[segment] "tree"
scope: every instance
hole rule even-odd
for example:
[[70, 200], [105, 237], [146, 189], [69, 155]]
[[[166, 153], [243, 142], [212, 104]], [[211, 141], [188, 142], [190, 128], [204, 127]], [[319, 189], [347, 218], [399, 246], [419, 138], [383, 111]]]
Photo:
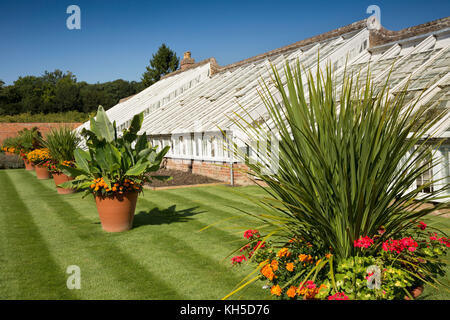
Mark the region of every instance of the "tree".
[[156, 54], [155, 53], [150, 61], [150, 66], [146, 67], [147, 72], [144, 72], [141, 79], [144, 86], [147, 87], [160, 80], [161, 76], [165, 75], [178, 69], [179, 65], [179, 59], [173, 51], [163, 43], [159, 48]]

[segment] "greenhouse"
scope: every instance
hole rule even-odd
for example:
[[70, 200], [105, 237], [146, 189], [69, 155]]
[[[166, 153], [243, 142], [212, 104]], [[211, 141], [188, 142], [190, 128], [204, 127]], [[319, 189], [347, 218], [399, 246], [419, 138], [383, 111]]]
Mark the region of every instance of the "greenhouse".
[[[435, 179], [448, 177], [429, 188], [438, 188], [449, 183], [450, 129], [450, 112], [442, 112], [450, 108], [450, 17], [398, 31], [388, 31], [369, 18], [335, 30], [223, 67], [219, 66], [213, 57], [196, 64], [187, 52], [179, 70], [165, 76], [155, 84], [108, 110], [107, 114], [122, 129], [127, 127], [135, 114], [143, 112], [145, 116], [142, 130], [154, 145], [171, 147], [167, 156], [167, 165], [211, 176], [227, 182], [245, 184], [247, 179], [232, 170], [242, 165], [234, 160], [230, 152], [225, 153], [223, 131], [251, 156], [252, 148], [239, 139], [239, 133], [230, 118], [235, 114], [252, 119], [266, 120], [265, 109], [257, 90], [263, 80], [269, 80], [271, 64], [281, 69], [287, 60], [292, 63], [298, 59], [306, 70], [316, 68], [319, 56], [321, 69], [330, 64], [338, 82], [343, 79], [345, 72], [364, 81], [369, 69], [376, 89], [380, 90], [388, 80], [389, 94], [393, 97], [400, 93], [409, 81], [406, 97], [408, 104], [420, 99], [417, 106], [431, 105], [430, 116], [439, 115], [440, 119], [428, 134], [433, 135], [435, 143], [441, 143], [433, 159], [438, 165], [416, 182], [418, 186], [424, 184], [434, 173]], [[222, 164], [225, 169], [217, 169], [217, 164]], [[88, 122], [77, 129], [89, 126]]]

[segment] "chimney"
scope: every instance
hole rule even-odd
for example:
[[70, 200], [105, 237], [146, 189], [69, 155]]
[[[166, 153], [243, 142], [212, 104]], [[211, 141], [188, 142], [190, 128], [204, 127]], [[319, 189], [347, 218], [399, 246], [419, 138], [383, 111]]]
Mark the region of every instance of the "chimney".
[[184, 56], [180, 63], [180, 68], [181, 70], [185, 70], [187, 69], [194, 64], [195, 64], [195, 60], [191, 58], [191, 53], [192, 52], [188, 51], [184, 53]]

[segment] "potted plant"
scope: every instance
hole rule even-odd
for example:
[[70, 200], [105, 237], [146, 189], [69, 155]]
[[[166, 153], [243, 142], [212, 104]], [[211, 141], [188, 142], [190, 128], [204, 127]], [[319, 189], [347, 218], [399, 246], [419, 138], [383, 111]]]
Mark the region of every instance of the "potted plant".
[[50, 154], [48, 149], [44, 148], [39, 148], [41, 149], [36, 149], [32, 151], [27, 154], [27, 158], [30, 162], [34, 164], [35, 168], [36, 175], [38, 179], [50, 179], [50, 173], [48, 169], [48, 165], [51, 158]]
[[47, 161], [46, 166], [52, 175], [58, 194], [67, 194], [74, 193], [76, 189], [58, 187], [58, 185], [68, 181], [73, 180], [73, 178], [65, 174], [58, 168], [58, 163], [68, 167], [74, 167], [74, 151], [79, 146], [80, 140], [76, 133], [69, 128], [65, 127], [60, 127], [62, 128], [53, 129], [47, 134], [45, 139], [41, 139], [41, 144], [46, 147], [49, 151], [51, 158], [52, 159]]
[[18, 142], [18, 146], [19, 154], [24, 161], [25, 169], [29, 171], [34, 170], [34, 164], [28, 160], [28, 153], [43, 146], [40, 142], [42, 138], [41, 134], [37, 127], [35, 127], [30, 130], [26, 128], [18, 132], [18, 137], [17, 135]]
[[[90, 130], [84, 129], [80, 133], [85, 139], [87, 151], [77, 147], [74, 153], [75, 163], [74, 167], [57, 165], [64, 172], [75, 179], [59, 186], [66, 188], [73, 188], [85, 191], [85, 195], [92, 194], [95, 200], [103, 230], [110, 232], [118, 232], [129, 230], [132, 226], [137, 198], [139, 193], [143, 191], [143, 185], [150, 178], [145, 174], [158, 170], [162, 160], [170, 147], [166, 147], [157, 153], [157, 147], [152, 147], [148, 141], [145, 133], [138, 135], [143, 119], [143, 113], [134, 116], [128, 130], [124, 130], [119, 137], [115, 122], [111, 123], [101, 105], [98, 110], [95, 118], [90, 117]], [[156, 177], [151, 178], [162, 179], [168, 179], [168, 177]]]
[[255, 119], [234, 118], [234, 123], [241, 131], [244, 142], [267, 141], [273, 134], [280, 144], [271, 143], [267, 150], [255, 150], [258, 161], [253, 161], [234, 144], [232, 151], [236, 157], [248, 165], [248, 174], [265, 182], [264, 198], [251, 198], [260, 209], [260, 214], [253, 211], [248, 214], [259, 219], [259, 230], [248, 229], [244, 234], [245, 241], [239, 249], [240, 254], [232, 258], [232, 264], [237, 265], [247, 261], [254, 264], [255, 268], [251, 278], [224, 298], [229, 297], [257, 280], [267, 281], [268, 294], [281, 299], [324, 299], [335, 300], [358, 299], [415, 299], [425, 284], [434, 287], [445, 272], [445, 255], [450, 242], [445, 233], [428, 227], [423, 220], [427, 215], [446, 206], [448, 183], [425, 194], [423, 190], [436, 182], [434, 178], [420, 186], [416, 184], [417, 179], [437, 165], [432, 159], [433, 146], [428, 143], [431, 137], [426, 134], [440, 118], [428, 119], [425, 115], [428, 109], [406, 101], [407, 86], [398, 96], [390, 98], [384, 90], [390, 83], [385, 83], [377, 93], [368, 76], [362, 85], [345, 76], [342, 83], [335, 83], [330, 66], [324, 73], [318, 66], [317, 73], [304, 73], [298, 60], [293, 68], [287, 61], [282, 77], [274, 66], [272, 81], [264, 84], [260, 94], [269, 119], [262, 124]]

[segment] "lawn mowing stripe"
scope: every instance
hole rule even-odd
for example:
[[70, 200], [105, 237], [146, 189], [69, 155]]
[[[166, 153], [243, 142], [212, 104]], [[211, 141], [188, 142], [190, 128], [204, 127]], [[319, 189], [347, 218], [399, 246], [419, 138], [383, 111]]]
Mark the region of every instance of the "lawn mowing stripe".
[[[104, 271], [112, 275], [117, 283], [123, 284], [124, 289], [132, 293], [139, 294], [128, 298], [137, 299], [159, 299], [158, 295], [154, 295], [156, 287], [158, 289], [158, 293], [163, 295], [168, 299], [186, 299], [186, 297], [167, 285], [166, 283], [143, 267], [140, 263], [131, 257], [109, 239], [102, 232], [99, 225], [92, 225], [91, 221], [82, 217], [72, 205], [63, 199], [64, 196], [56, 195], [56, 189], [50, 188], [42, 181], [34, 179], [29, 175], [29, 182], [27, 188], [34, 197], [42, 200], [43, 204], [52, 209], [51, 212], [59, 218], [64, 224], [67, 230], [78, 238], [79, 248], [88, 251], [90, 255], [102, 258], [98, 260], [103, 267]], [[75, 231], [69, 228], [69, 226], [78, 226], [82, 227]], [[106, 251], [114, 254], [112, 256], [104, 255]], [[97, 241], [97, 246], [90, 245], [94, 240]], [[117, 262], [121, 262], [121, 267], [117, 266]], [[62, 206], [64, 207], [64, 212], [60, 211]], [[126, 283], [121, 279], [127, 279]]]
[[[192, 247], [187, 246], [185, 241], [179, 239], [171, 236], [167, 233], [162, 232], [157, 238], [158, 242], [157, 245], [160, 252], [167, 248], [167, 243], [170, 243], [170, 251], [175, 251], [182, 252], [182, 255], [176, 254], [169, 252], [172, 261], [178, 260], [178, 264], [180, 264], [180, 268], [184, 268], [185, 271], [189, 271], [190, 278], [196, 280], [191, 282], [191, 287], [184, 287], [184, 292], [192, 297], [200, 287], [205, 286], [205, 290], [209, 284], [205, 283], [198, 285], [198, 282], [212, 277], [211, 282], [217, 282], [218, 279], [228, 282], [230, 290], [242, 277], [242, 276], [234, 274], [229, 268], [219, 264], [208, 256], [198, 252]], [[65, 205], [66, 211], [63, 217], [76, 211], [72, 208], [67, 208], [71, 205], [67, 203]], [[206, 267], [202, 267], [202, 273], [198, 273], [198, 265], [200, 261]], [[56, 191], [44, 185], [41, 188], [49, 189], [51, 193]], [[216, 296], [211, 297], [204, 296], [200, 298], [221, 298]], [[77, 219], [87, 221], [87, 219], [78, 217]], [[92, 228], [99, 229], [98, 225]], [[164, 243], [163, 247], [158, 243]], [[47, 203], [51, 206], [51, 201]], [[227, 292], [223, 292], [225, 295]]]
[[[11, 299], [55, 299], [59, 298], [72, 299], [76, 299], [76, 294], [68, 289], [66, 285], [67, 278], [65, 272], [55, 262], [47, 247], [46, 241], [42, 237], [33, 220], [32, 215], [20, 198], [15, 186], [7, 171], [0, 171], [0, 178], [2, 182], [0, 185], [0, 193], [2, 206], [4, 209], [2, 215], [3, 220], [2, 233], [4, 233], [7, 243], [6, 252], [4, 253], [8, 260], [8, 265], [15, 269], [10, 271], [14, 278], [10, 278], [6, 279], [8, 284], [15, 283], [17, 288], [5, 291], [2, 285], [2, 298]], [[2, 271], [2, 278], [6, 273]], [[34, 296], [37, 291], [39, 294]]]
[[[214, 204], [206, 204], [211, 202], [211, 199], [205, 196], [201, 196], [202, 192], [203, 191], [197, 190], [196, 195], [200, 196], [200, 198], [209, 201], [207, 202], [201, 202], [197, 199], [192, 197], [192, 195], [182, 195], [171, 190], [165, 191], [158, 191], [158, 197], [163, 197], [167, 198], [172, 201], [183, 204], [187, 204], [197, 206], [201, 204], [201, 208], [213, 212], [217, 212], [221, 217], [211, 223], [217, 223], [216, 226], [219, 227], [235, 223], [239, 223], [239, 226], [242, 226], [242, 230], [249, 227], [253, 228], [255, 224], [259, 223], [258, 220], [249, 216], [245, 215], [239, 211], [237, 209], [225, 206], [219, 203], [215, 203], [213, 198]], [[225, 221], [221, 221], [221, 220], [232, 217], [236, 217], [237, 216], [240, 218]], [[225, 208], [229, 210], [220, 209]], [[204, 225], [207, 226], [208, 224]]]
[[[240, 197], [230, 191], [224, 189], [214, 188], [201, 188], [203, 189], [198, 188], [190, 192], [190, 196], [198, 195], [202, 199], [214, 199], [214, 204], [222, 207], [227, 208], [234, 210], [237, 208], [244, 211], [249, 211], [255, 214], [255, 212], [261, 211], [261, 208], [254, 204], [250, 202], [244, 197]], [[242, 216], [248, 218], [253, 219], [248, 216], [244, 215], [241, 211], [239, 211]], [[255, 195], [251, 194], [246, 195], [255, 197]]]
[[[220, 243], [242, 241], [242, 235], [239, 235], [232, 231], [219, 228], [215, 226], [211, 226], [207, 230], [201, 231], [200, 230], [209, 224], [205, 219], [208, 220], [211, 216], [210, 212], [206, 212], [202, 219], [200, 219], [193, 217], [188, 220], [182, 221], [183, 222], [189, 221], [189, 223], [178, 224], [176, 215], [164, 214], [160, 214], [159, 206], [166, 207], [162, 204], [165, 204], [164, 199], [159, 199], [158, 203], [149, 200], [142, 197], [138, 200], [139, 206], [136, 210], [136, 214], [134, 222], [134, 228], [147, 224], [158, 224], [161, 219], [166, 221], [167, 224], [171, 224], [172, 227], [189, 232], [192, 234], [198, 234], [199, 237], [208, 238], [209, 243], [214, 243], [215, 240], [220, 239]], [[203, 206], [199, 205], [197, 210], [201, 210]], [[153, 208], [150, 210], [146, 210], [142, 208]], [[171, 202], [167, 204], [174, 204]], [[198, 215], [204, 212], [204, 211], [198, 214]], [[172, 222], [171, 219], [175, 219]], [[167, 209], [162, 212], [169, 210]]]

